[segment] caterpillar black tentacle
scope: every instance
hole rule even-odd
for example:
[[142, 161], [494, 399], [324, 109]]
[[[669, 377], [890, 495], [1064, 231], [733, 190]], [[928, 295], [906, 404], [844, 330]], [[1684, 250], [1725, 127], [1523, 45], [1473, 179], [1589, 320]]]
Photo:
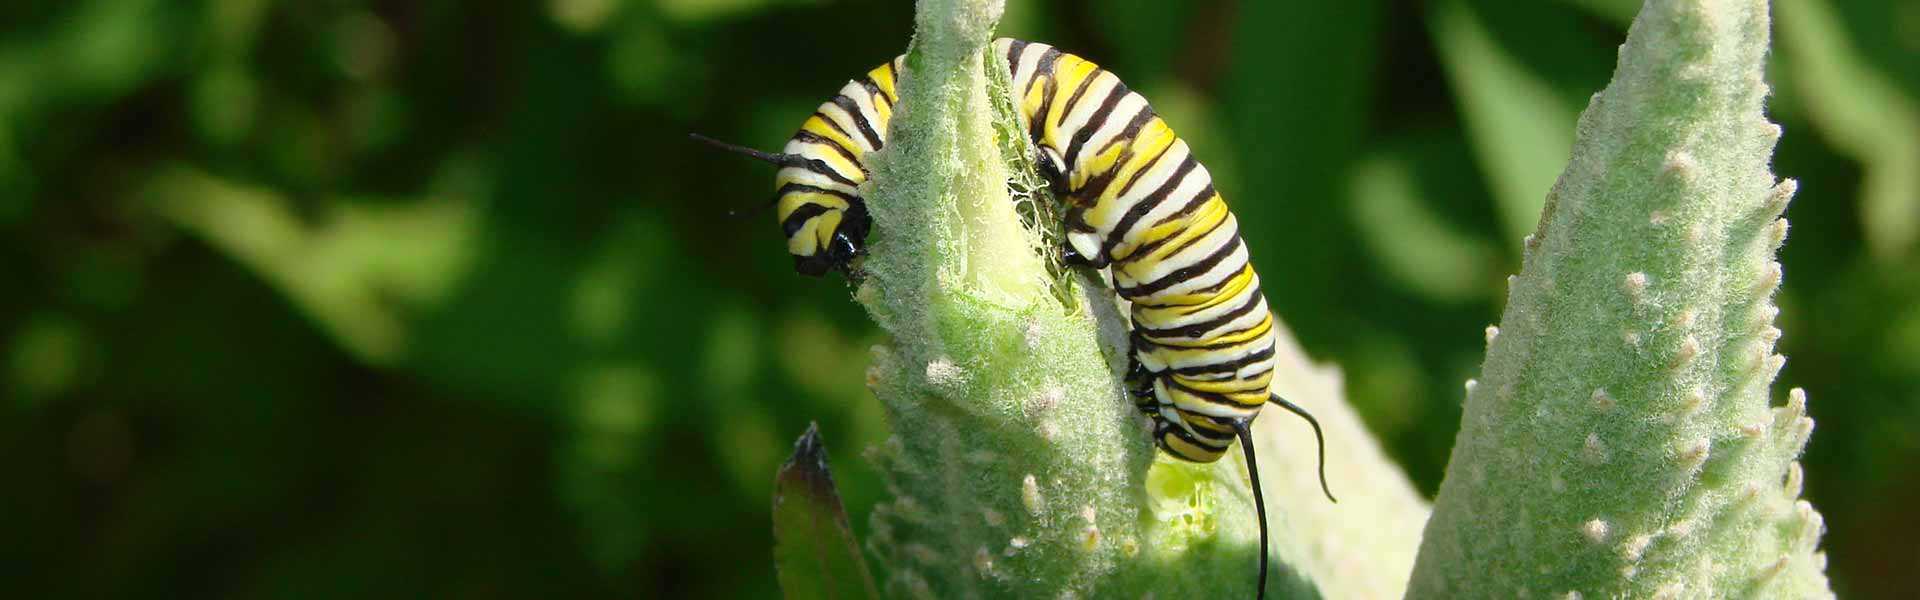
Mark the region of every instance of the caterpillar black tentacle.
[[1237, 421], [1233, 424], [1243, 450], [1251, 487], [1254, 491], [1255, 509], [1259, 519], [1260, 552], [1257, 585], [1257, 597], [1263, 599], [1266, 586], [1269, 556], [1267, 551], [1269, 534], [1263, 495], [1259, 492], [1261, 486], [1253, 441], [1250, 430], [1250, 423], [1246, 421]]
[[1328, 487], [1325, 475], [1325, 460], [1324, 437], [1319, 423], [1308, 411], [1286, 400], [1277, 394], [1272, 394], [1269, 401], [1307, 421], [1313, 430], [1316, 438], [1317, 454], [1319, 459], [1318, 466], [1319, 481], [1323, 489], [1323, 493], [1331, 503], [1339, 503]]

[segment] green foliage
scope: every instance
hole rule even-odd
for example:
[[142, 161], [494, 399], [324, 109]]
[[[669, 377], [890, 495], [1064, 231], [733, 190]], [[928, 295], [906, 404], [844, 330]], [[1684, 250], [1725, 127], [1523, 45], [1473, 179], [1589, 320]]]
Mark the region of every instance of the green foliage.
[[[0, 412], [1, 529], [0, 576], [17, 595], [636, 596], [769, 597], [777, 594], [768, 498], [792, 438], [817, 419], [856, 533], [871, 540], [869, 513], [890, 493], [863, 451], [887, 439], [886, 412], [862, 382], [880, 332], [838, 282], [795, 277], [767, 212], [768, 170], [684, 145], [689, 130], [772, 150], [843, 80], [900, 52], [914, 19], [908, 2], [554, 0], [526, 3], [30, 0], [0, 4]], [[1272, 303], [1294, 330], [1276, 388], [1323, 419], [1337, 506], [1313, 498], [1310, 432], [1290, 418], [1259, 421], [1277, 554], [1285, 557], [1331, 597], [1396, 597], [1406, 581], [1372, 577], [1359, 541], [1417, 534], [1425, 513], [1369, 523], [1436, 490], [1460, 419], [1460, 381], [1474, 376], [1521, 252], [1509, 198], [1538, 203], [1557, 163], [1526, 172], [1495, 165], [1484, 100], [1505, 101], [1461, 74], [1497, 67], [1552, 94], [1567, 119], [1603, 84], [1637, 1], [1576, 0], [1527, 6], [1466, 0], [1491, 67], [1460, 62], [1466, 29], [1436, 27], [1441, 3], [1279, 1], [1106, 4], [1016, 0], [999, 34], [1050, 42], [1102, 62], [1146, 94], [1207, 163], [1237, 214]], [[1780, 0], [1768, 115], [1785, 129], [1773, 170], [1800, 182], [1778, 300], [1782, 386], [1812, 389], [1820, 431], [1805, 453], [1804, 492], [1825, 514], [1834, 591], [1848, 597], [1902, 597], [1920, 581], [1910, 562], [1920, 481], [1920, 255], [1898, 241], [1908, 124], [1920, 110], [1917, 4], [1904, 0]], [[1192, 477], [1154, 463], [1145, 485], [1215, 489], [1217, 515], [1245, 515], [1234, 466]], [[1241, 555], [1201, 560], [1228, 584], [1249, 580], [1251, 540], [1221, 536], [1184, 551]], [[1414, 545], [1388, 538], [1377, 561], [1411, 564]], [[1172, 501], [1149, 503], [1156, 519], [1185, 519], [1193, 512]], [[1571, 120], [1536, 125], [1570, 145]], [[1343, 540], [1288, 549], [1283, 540]]]

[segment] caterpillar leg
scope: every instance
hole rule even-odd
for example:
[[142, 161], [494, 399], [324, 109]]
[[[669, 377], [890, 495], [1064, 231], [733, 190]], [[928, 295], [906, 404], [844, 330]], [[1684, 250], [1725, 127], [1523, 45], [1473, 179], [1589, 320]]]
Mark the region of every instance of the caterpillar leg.
[[1062, 263], [1072, 266], [1092, 266], [1092, 261], [1081, 255], [1072, 245], [1062, 245], [1061, 256]]
[[1061, 253], [1062, 262], [1068, 266], [1086, 267], [1098, 270], [1106, 268], [1111, 262], [1105, 255], [1099, 253], [1099, 239], [1096, 234], [1077, 231], [1069, 224], [1067, 235], [1067, 243], [1063, 245]]
[[1097, 230], [1086, 222], [1084, 215], [1087, 209], [1083, 206], [1073, 206], [1067, 210], [1064, 216], [1065, 242], [1062, 256], [1065, 264], [1101, 269], [1110, 265], [1110, 258], [1103, 252], [1102, 237]]
[[1046, 179], [1052, 192], [1059, 197], [1064, 198], [1069, 192], [1067, 179], [1065, 175], [1066, 171], [1061, 166], [1062, 160], [1054, 150], [1044, 144], [1036, 138], [1033, 142], [1037, 150], [1037, 167], [1042, 177]]
[[1125, 382], [1129, 395], [1133, 397], [1138, 408], [1143, 412], [1151, 414], [1157, 413], [1157, 399], [1153, 391], [1153, 385], [1156, 375], [1147, 369], [1137, 358], [1133, 356], [1130, 360], [1130, 367]]
[[1146, 365], [1140, 358], [1142, 350], [1151, 344], [1136, 330], [1129, 333], [1129, 346], [1127, 353], [1129, 360], [1129, 368], [1125, 380], [1129, 392], [1142, 412], [1157, 413], [1160, 401], [1154, 391], [1154, 383], [1161, 375]]

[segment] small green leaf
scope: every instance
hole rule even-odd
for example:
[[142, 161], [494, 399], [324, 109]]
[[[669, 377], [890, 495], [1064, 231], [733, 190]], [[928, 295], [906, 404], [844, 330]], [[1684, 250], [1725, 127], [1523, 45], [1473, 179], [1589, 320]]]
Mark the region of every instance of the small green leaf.
[[796, 442], [792, 456], [780, 469], [776, 478], [772, 512], [775, 538], [774, 557], [781, 589], [788, 600], [823, 598], [878, 598], [877, 588], [860, 552], [830, 472], [825, 447], [820, 439], [817, 424], [812, 424]]

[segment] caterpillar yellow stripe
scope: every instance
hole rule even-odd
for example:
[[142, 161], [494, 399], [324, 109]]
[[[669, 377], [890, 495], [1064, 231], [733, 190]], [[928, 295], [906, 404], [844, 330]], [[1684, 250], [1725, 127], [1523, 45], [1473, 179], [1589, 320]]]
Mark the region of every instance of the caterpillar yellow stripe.
[[[1066, 256], [1072, 262], [1111, 271], [1117, 293], [1132, 303], [1132, 384], [1141, 409], [1152, 418], [1156, 445], [1173, 457], [1196, 462], [1217, 461], [1237, 438], [1242, 441], [1260, 512], [1262, 548], [1266, 542], [1264, 507], [1248, 427], [1265, 404], [1272, 402], [1308, 419], [1319, 437], [1319, 425], [1307, 413], [1269, 391], [1274, 369], [1275, 324], [1235, 220], [1205, 168], [1144, 99], [1108, 71], [1087, 60], [1041, 43], [999, 38], [990, 48], [1007, 59], [1018, 118], [1039, 153], [1039, 167], [1065, 201]], [[897, 58], [848, 83], [810, 116], [777, 156], [736, 148], [781, 166], [776, 177], [777, 214], [798, 272], [811, 275], [847, 269], [862, 251], [870, 220], [858, 186], [866, 180], [865, 155], [883, 147], [904, 59]], [[1263, 589], [1266, 566], [1263, 552], [1260, 578]]]

